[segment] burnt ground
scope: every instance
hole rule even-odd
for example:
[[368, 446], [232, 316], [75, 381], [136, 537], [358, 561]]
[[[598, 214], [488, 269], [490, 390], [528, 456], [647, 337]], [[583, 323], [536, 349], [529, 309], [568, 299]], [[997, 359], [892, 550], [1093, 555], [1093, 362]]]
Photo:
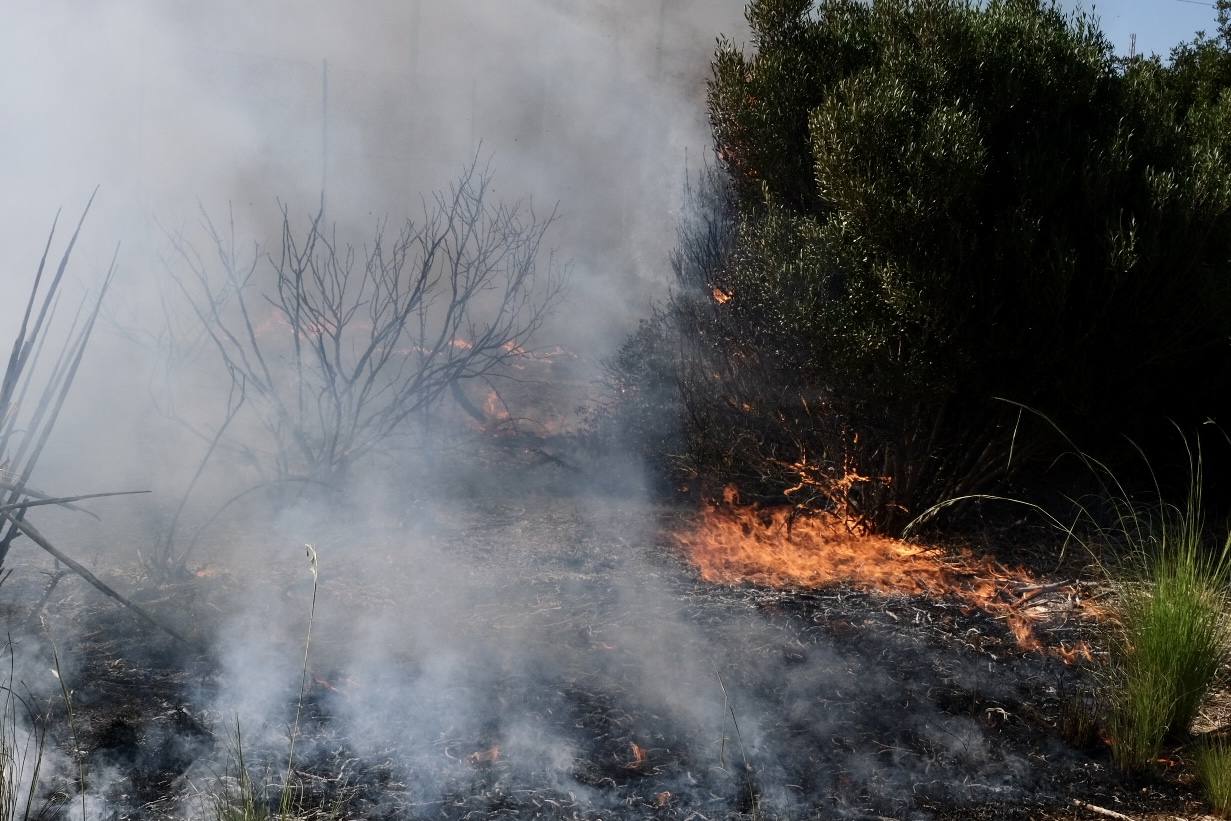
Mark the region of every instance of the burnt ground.
[[[396, 517], [238, 527], [216, 537], [230, 552], [207, 544], [193, 580], [155, 586], [133, 571], [107, 576], [199, 644], [191, 649], [148, 627], [72, 578], [60, 583], [33, 634], [18, 640], [19, 653], [46, 658], [47, 638], [58, 637], [72, 686], [78, 736], [88, 755], [88, 789], [101, 819], [200, 817], [235, 770], [235, 729], [257, 784], [278, 779], [286, 764], [312, 583], [299, 542], [310, 532], [321, 554], [319, 593], [295, 764], [303, 808], [322, 807], [344, 818], [1108, 818], [1104, 809], [1134, 818], [1196, 818], [1202, 811], [1181, 761], [1130, 784], [1112, 770], [1105, 746], [1092, 737], [1084, 750], [1065, 739], [1064, 718], [1089, 689], [1090, 673], [1048, 654], [1020, 650], [1002, 620], [954, 602], [871, 595], [844, 588], [792, 591], [705, 585], [660, 535], [689, 514], [620, 498], [514, 495], [508, 501], [476, 500], [463, 506], [411, 501]], [[2, 591], [10, 626], [39, 593], [40, 576], [22, 567]], [[1097, 637], [1057, 595], [1047, 641]], [[63, 706], [50, 699], [53, 737], [67, 750]]]

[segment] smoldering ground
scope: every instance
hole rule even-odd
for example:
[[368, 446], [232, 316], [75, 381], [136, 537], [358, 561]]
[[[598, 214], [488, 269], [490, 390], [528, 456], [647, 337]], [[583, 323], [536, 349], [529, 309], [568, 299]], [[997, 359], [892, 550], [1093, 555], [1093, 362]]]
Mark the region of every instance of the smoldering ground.
[[[1039, 732], [1038, 718], [1080, 681], [1069, 667], [1037, 654], [1020, 654], [1006, 630], [989, 617], [941, 602], [869, 596], [840, 588], [813, 594], [714, 588], [699, 583], [656, 534], [675, 514], [638, 500], [514, 492], [500, 498], [407, 501], [400, 518], [382, 510], [348, 522], [293, 520], [238, 525], [216, 537], [258, 554], [239, 573], [231, 561], [205, 567], [191, 586], [151, 593], [145, 603], [210, 648], [205, 655], [192, 655], [113, 608], [68, 603], [85, 638], [66, 675], [75, 682], [79, 713], [96, 715], [86, 733], [97, 773], [93, 792], [116, 818], [200, 813], [223, 773], [235, 774], [236, 731], [259, 783], [280, 782], [297, 713], [313, 581], [298, 541], [309, 531], [318, 539], [320, 577], [294, 763], [311, 804], [327, 806], [341, 796], [348, 817], [801, 817], [1004, 817], [1011, 807], [1024, 817], [1065, 797], [1073, 782], [1101, 783], [1102, 765]], [[52, 611], [52, 630], [66, 630], [64, 611]]]
[[[1064, 792], [1058, 769], [1031, 765], [1059, 753], [1030, 734], [1019, 705], [1056, 696], [1068, 673], [1043, 658], [990, 667], [981, 649], [953, 661], [937, 649], [970, 625], [984, 630], [997, 654], [1004, 630], [936, 604], [839, 594], [806, 598], [702, 587], [658, 535], [672, 512], [651, 503], [635, 470], [614, 484], [588, 464], [541, 464], [476, 432], [399, 435], [355, 471], [347, 497], [309, 492], [254, 494], [212, 519], [221, 504], [257, 478], [225, 448], [204, 475], [178, 533], [194, 542], [189, 579], [149, 585], [134, 568], [163, 538], [205, 448], [188, 426], [214, 430], [226, 406], [224, 373], [206, 356], [177, 365], [168, 389], [159, 338], [176, 235], [205, 246], [200, 211], [237, 224], [243, 243], [277, 246], [280, 199], [300, 226], [320, 208], [357, 247], [386, 213], [395, 224], [476, 154], [493, 157], [499, 196], [561, 207], [548, 243], [571, 262], [571, 288], [538, 341], [565, 344], [575, 358], [569, 381], [588, 386], [605, 354], [664, 284], [686, 148], [704, 149], [703, 87], [714, 35], [740, 32], [740, 3], [379, 2], [355, 4], [64, 3], [15, 3], [0, 38], [0, 90], [14, 126], [0, 134], [9, 192], [0, 212], [4, 336], [9, 336], [50, 216], [62, 204], [70, 215], [97, 183], [102, 189], [68, 273], [74, 295], [90, 292], [119, 242], [121, 271], [81, 376], [36, 479], [60, 491], [150, 487], [155, 495], [95, 504], [101, 523], [50, 510], [37, 518], [51, 537], [194, 641], [187, 650], [69, 577], [55, 587], [33, 637], [19, 637], [24, 682], [58, 719], [67, 718], [40, 634], [56, 637], [88, 759], [87, 816], [162, 817], [208, 812], [210, 793], [234, 767], [237, 744], [260, 779], [278, 781], [301, 702], [295, 769], [319, 804], [344, 797], [349, 817], [545, 817], [926, 814]], [[13, 622], [44, 594], [48, 566], [22, 542], [20, 575], [0, 590], [17, 602]], [[302, 552], [308, 542], [320, 552], [320, 574], [305, 681], [303, 657], [314, 581]], [[248, 418], [229, 432], [236, 441], [258, 441], [269, 432]], [[62, 750], [78, 747], [60, 720], [52, 735]], [[919, 623], [946, 622], [930, 640]], [[73, 781], [71, 755], [55, 769]], [[271, 286], [262, 265], [256, 291]]]

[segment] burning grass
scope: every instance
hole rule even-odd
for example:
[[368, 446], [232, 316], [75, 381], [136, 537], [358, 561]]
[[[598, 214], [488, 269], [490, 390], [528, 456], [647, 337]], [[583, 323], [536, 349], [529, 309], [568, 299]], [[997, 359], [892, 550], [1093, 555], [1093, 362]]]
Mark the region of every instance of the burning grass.
[[[728, 489], [725, 505], [708, 505], [692, 528], [671, 534], [707, 582], [731, 585], [747, 583], [779, 588], [818, 588], [842, 583], [870, 593], [952, 599], [1003, 620], [1023, 649], [1044, 650], [1036, 631], [1042, 593], [1073, 590], [1071, 585], [1043, 584], [1024, 569], [1010, 567], [967, 550], [947, 551], [867, 532], [838, 515], [827, 513], [802, 513], [790, 506], [763, 507], [739, 505], [737, 493]], [[1090, 657], [1085, 644], [1055, 647], [1055, 652], [1067, 661]]]

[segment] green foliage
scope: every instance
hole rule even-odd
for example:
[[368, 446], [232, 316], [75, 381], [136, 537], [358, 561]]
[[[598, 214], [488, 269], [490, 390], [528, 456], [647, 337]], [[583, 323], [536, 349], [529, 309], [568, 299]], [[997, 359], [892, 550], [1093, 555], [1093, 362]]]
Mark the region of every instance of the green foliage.
[[1231, 744], [1226, 739], [1220, 738], [1202, 745], [1197, 750], [1195, 759], [1198, 776], [1208, 801], [1216, 814], [1221, 817], [1231, 817]]
[[1118, 765], [1127, 770], [1143, 768], [1157, 757], [1165, 740], [1186, 734], [1195, 715], [1218, 678], [1221, 667], [1228, 661], [1231, 626], [1228, 621], [1226, 590], [1231, 573], [1231, 537], [1218, 549], [1205, 543], [1200, 490], [1196, 481], [1184, 511], [1172, 511], [1148, 532], [1135, 527], [1125, 533], [1152, 533], [1133, 545], [1140, 567], [1136, 578], [1119, 586], [1116, 615], [1120, 627], [1113, 649], [1109, 686], [1111, 710], [1108, 727], [1113, 740], [1113, 755]]
[[[719, 159], [728, 179], [711, 199], [732, 209], [718, 257], [690, 254], [715, 221], [686, 229], [679, 291], [667, 316], [682, 341], [678, 363], [692, 469], [723, 479], [756, 477], [766, 493], [779, 492], [799, 479], [765, 467], [806, 461], [828, 473], [867, 476], [863, 506], [868, 522], [888, 530], [937, 500], [984, 488], [1004, 471], [1013, 415], [991, 399], [1005, 397], [1049, 411], [1075, 434], [1137, 432], [1144, 420], [1216, 417], [1231, 379], [1231, 163], [1231, 40], [1201, 37], [1178, 50], [1174, 64], [1117, 57], [1092, 20], [1037, 0], [873, 0], [755, 0], [747, 7], [755, 52], [722, 43], [715, 60], [709, 105]], [[1037, 448], [1021, 435], [1014, 444], [1017, 464]]]

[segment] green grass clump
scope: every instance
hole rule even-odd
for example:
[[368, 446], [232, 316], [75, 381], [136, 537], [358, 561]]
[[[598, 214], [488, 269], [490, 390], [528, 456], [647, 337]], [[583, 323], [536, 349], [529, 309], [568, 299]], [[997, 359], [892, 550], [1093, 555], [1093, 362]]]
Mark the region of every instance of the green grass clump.
[[1198, 469], [1185, 509], [1165, 511], [1153, 526], [1128, 531], [1139, 534], [1131, 545], [1141, 570], [1130, 580], [1117, 585], [1118, 634], [1114, 642], [1109, 684], [1111, 712], [1108, 725], [1113, 741], [1113, 758], [1123, 770], [1139, 769], [1157, 758], [1165, 741], [1185, 735], [1201, 704], [1218, 679], [1219, 671], [1228, 656], [1229, 638], [1226, 589], [1231, 565], [1228, 560], [1231, 538], [1219, 546], [1207, 543], [1205, 536]]
[[1195, 762], [1198, 776], [1208, 801], [1214, 813], [1221, 817], [1231, 818], [1231, 742], [1224, 738], [1220, 738], [1214, 741], [1203, 744], [1196, 749]]

